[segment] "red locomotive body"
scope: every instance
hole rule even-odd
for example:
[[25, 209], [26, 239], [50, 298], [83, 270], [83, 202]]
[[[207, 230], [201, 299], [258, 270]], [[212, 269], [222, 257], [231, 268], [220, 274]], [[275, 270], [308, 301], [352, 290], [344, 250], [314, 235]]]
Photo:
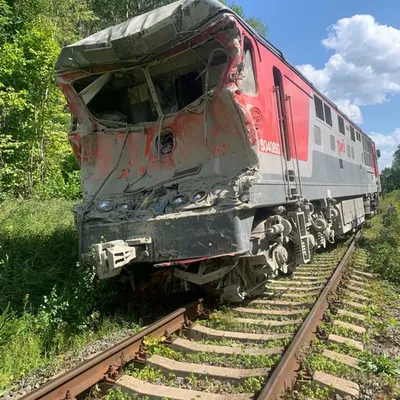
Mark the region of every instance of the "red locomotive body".
[[312, 251], [360, 225], [376, 206], [379, 187], [377, 156], [373, 142], [293, 67], [287, 62], [281, 53], [230, 10], [215, 0], [182, 0], [105, 30], [63, 49], [57, 64], [57, 78], [73, 114], [73, 123], [69, 138], [81, 166], [84, 198], [74, 209], [80, 235], [82, 259], [96, 265], [101, 278], [118, 275], [123, 267], [134, 271], [140, 268], [174, 266], [174, 277], [183, 281], [212, 287], [225, 299], [235, 301], [264, 290], [266, 279], [280, 271], [287, 273], [297, 264], [310, 261]]

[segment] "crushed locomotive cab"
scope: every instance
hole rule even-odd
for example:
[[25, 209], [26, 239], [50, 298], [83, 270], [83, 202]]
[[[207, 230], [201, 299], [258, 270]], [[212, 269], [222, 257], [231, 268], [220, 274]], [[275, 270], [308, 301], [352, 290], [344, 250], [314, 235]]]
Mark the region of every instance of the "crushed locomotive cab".
[[[230, 302], [263, 292], [267, 279], [279, 272], [288, 273], [298, 264], [310, 261], [312, 252], [362, 223], [366, 214], [373, 212], [379, 189], [375, 148], [371, 140], [356, 127], [362, 141], [351, 143], [353, 150], [344, 162], [340, 150], [346, 141], [333, 122], [328, 99], [322, 111], [324, 125], [320, 125], [320, 96], [305, 78], [286, 62], [282, 54], [229, 9], [215, 0], [181, 0], [97, 33], [63, 49], [56, 66], [57, 80], [67, 99], [73, 118], [69, 139], [81, 167], [83, 194], [83, 202], [74, 207], [83, 261], [96, 266], [100, 278], [109, 278], [128, 268], [134, 274], [139, 269], [153, 268], [173, 271], [173, 278], [188, 284], [203, 285]], [[354, 129], [351, 120], [332, 107], [332, 113]], [[331, 127], [333, 132], [326, 132], [325, 120]], [[333, 142], [322, 138], [321, 129]]]

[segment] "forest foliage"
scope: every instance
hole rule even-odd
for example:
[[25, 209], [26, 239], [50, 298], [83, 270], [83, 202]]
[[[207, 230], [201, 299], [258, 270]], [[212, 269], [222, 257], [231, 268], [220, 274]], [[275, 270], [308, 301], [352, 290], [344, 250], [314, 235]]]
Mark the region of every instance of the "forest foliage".
[[393, 191], [400, 189], [400, 145], [394, 153], [391, 167], [384, 168], [381, 172], [380, 178], [381, 178], [382, 191], [384, 195]]
[[400, 283], [400, 265], [399, 261], [400, 257], [400, 190], [393, 190], [392, 192], [381, 199], [378, 215], [369, 223], [370, 228], [365, 231], [362, 245], [366, 247], [369, 251], [370, 257], [369, 262], [373, 270], [379, 274], [383, 278], [399, 287]]
[[[75, 198], [80, 195], [80, 179], [79, 168], [67, 141], [70, 117], [63, 95], [54, 82], [54, 65], [62, 47], [99, 30], [172, 2], [172, 0], [0, 0], [0, 200], [7, 196], [50, 198], [54, 197]], [[247, 21], [262, 33], [266, 35], [266, 26], [261, 20], [254, 17]], [[243, 8], [235, 4], [228, 4], [239, 14], [244, 16]]]

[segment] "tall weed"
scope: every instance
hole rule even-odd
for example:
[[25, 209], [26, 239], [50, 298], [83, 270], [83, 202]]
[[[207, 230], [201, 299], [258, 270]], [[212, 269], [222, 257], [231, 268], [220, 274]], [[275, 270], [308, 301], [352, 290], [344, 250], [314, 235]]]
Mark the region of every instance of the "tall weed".
[[[72, 201], [52, 199], [40, 202], [33, 200], [19, 204], [14, 200], [9, 200], [0, 204], [0, 391], [9, 385], [11, 381], [53, 360], [55, 356], [78, 344], [83, 344], [100, 329], [114, 330], [120, 324], [115, 317], [116, 302], [120, 293], [124, 288], [122, 280], [114, 280], [98, 281], [94, 269], [80, 267], [77, 263], [78, 256], [77, 237], [71, 211]], [[132, 315], [132, 326], [136, 326], [135, 315]], [[108, 322], [113, 319], [113, 325]]]
[[[385, 279], [396, 284], [400, 284], [400, 191], [395, 191], [388, 195], [381, 201], [380, 208], [380, 213], [372, 221], [372, 226], [365, 236], [363, 244], [370, 252], [370, 260], [371, 267]], [[396, 211], [393, 213], [388, 212], [390, 203], [396, 207]]]

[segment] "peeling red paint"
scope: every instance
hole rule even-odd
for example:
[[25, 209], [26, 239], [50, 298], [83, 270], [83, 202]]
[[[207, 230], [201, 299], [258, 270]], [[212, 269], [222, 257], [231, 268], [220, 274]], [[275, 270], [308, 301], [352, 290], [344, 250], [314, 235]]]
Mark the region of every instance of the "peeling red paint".
[[123, 169], [119, 177], [119, 179], [127, 178], [129, 173], [129, 169]]
[[[271, 147], [268, 143], [280, 143], [280, 138], [274, 108], [272, 66], [277, 64], [282, 70], [282, 75], [291, 79], [304, 89], [309, 91], [298, 77], [282, 62], [263, 47], [259, 48], [261, 57], [255, 57], [255, 67], [259, 89], [257, 95], [249, 95], [242, 92], [232, 77], [236, 76], [239, 64], [243, 56], [243, 36], [247, 35], [245, 29], [235, 21], [234, 16], [225, 16], [223, 19], [189, 41], [163, 53], [160, 58], [173, 56], [192, 46], [203, 42], [212, 36], [223, 44], [229, 56], [227, 64], [212, 99], [209, 103], [209, 128], [205, 130], [204, 103], [197, 106], [197, 112], [183, 111], [171, 117], [163, 118], [161, 130], [159, 121], [139, 132], [128, 135], [124, 153], [116, 173], [116, 177], [132, 182], [144, 176], [154, 184], [168, 171], [209, 162], [216, 158], [229, 157], [234, 154], [242, 157], [238, 162], [250, 164], [250, 160], [243, 150], [248, 148], [261, 153], [265, 152], [280, 155], [276, 148]], [[126, 129], [106, 129], [91, 116], [82, 100], [72, 87], [72, 80], [85, 76], [85, 72], [77, 71], [57, 77], [71, 110], [80, 122], [79, 129], [70, 139], [75, 152], [81, 161], [85, 186], [85, 179], [99, 182], [106, 178], [115, 165], [126, 136]], [[284, 80], [292, 99], [296, 122], [295, 126], [299, 160], [308, 160], [308, 110], [309, 100], [305, 101], [305, 93], [296, 93], [288, 80]], [[175, 133], [175, 146], [172, 152], [166, 155], [158, 155], [154, 143], [159, 132], [169, 128]], [[237, 31], [237, 37], [232, 36], [232, 30], [222, 30], [229, 22]], [[113, 66], [104, 66], [101, 71], [97, 68], [91, 73], [111, 70]], [[86, 190], [92, 191], [96, 188], [91, 182]], [[256, 50], [256, 45], [253, 39], [249, 39]]]
[[70, 132], [68, 136], [70, 144], [77, 159], [80, 164], [81, 160], [81, 146], [82, 148], [81, 141], [81, 137], [79, 133], [74, 132]]

